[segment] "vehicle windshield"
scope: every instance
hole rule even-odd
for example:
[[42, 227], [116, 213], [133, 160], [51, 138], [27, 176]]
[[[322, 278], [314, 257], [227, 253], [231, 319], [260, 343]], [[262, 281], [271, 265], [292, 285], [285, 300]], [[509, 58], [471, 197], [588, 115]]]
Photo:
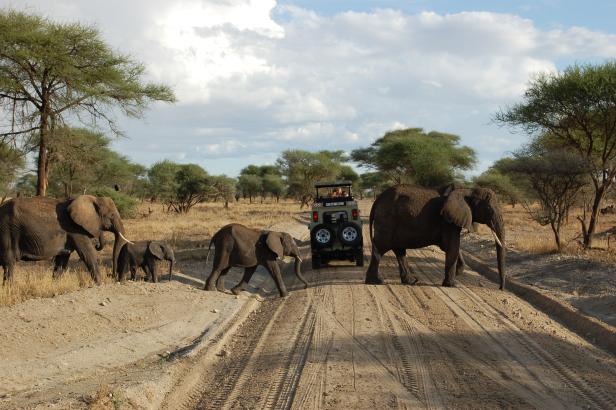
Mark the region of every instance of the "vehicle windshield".
[[330, 199], [343, 198], [347, 200], [352, 197], [351, 189], [351, 185], [340, 185], [338, 186], [320, 186], [316, 187], [318, 200], [325, 200]]

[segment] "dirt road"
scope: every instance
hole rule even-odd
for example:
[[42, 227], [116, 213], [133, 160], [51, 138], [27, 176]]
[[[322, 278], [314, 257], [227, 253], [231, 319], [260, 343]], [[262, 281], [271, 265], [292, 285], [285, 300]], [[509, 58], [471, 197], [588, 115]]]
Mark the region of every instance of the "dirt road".
[[201, 364], [201, 379], [188, 394], [170, 395], [164, 407], [209, 409], [228, 408], [504, 408], [616, 408], [616, 361], [511, 294], [497, 290], [496, 286], [472, 272], [466, 273], [456, 289], [440, 288], [442, 265], [441, 253], [426, 249], [411, 252], [411, 260], [421, 285], [412, 287], [398, 285], [395, 259], [384, 259], [384, 272], [389, 284], [382, 286], [363, 285], [363, 268], [337, 266], [307, 273], [313, 286], [292, 292], [287, 299], [268, 299], [244, 323], [222, 348]]

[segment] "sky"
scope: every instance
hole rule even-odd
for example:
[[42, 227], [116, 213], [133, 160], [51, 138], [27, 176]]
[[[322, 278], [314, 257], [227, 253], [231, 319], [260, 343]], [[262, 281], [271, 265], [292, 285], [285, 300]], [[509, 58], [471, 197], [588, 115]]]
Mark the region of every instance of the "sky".
[[234, 176], [248, 164], [273, 164], [283, 149], [350, 150], [367, 146], [390, 130], [413, 127], [452, 133], [477, 152], [478, 164], [471, 174], [481, 173], [494, 161], [514, 151], [528, 140], [525, 135], [500, 127], [491, 120], [495, 112], [521, 100], [524, 90], [537, 73], [555, 72], [575, 63], [598, 63], [616, 57], [616, 1], [535, 0], [531, 1], [387, 0], [383, 1], [285, 0], [0, 0], [0, 6], [41, 14], [55, 20], [95, 25], [112, 48], [146, 64], [146, 80], [168, 84], [175, 90], [178, 101], [175, 105], [156, 103], [138, 120], [118, 117], [118, 124], [128, 137], [113, 141], [113, 148], [144, 166], [166, 159], [184, 163], [198, 163], [211, 173]]

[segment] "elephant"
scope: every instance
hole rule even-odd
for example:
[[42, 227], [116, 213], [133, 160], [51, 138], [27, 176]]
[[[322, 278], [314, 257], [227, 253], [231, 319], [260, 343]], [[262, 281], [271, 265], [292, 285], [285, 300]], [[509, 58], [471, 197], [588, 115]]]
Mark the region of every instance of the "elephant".
[[495, 240], [498, 270], [501, 290], [505, 289], [505, 228], [502, 214], [495, 193], [489, 189], [483, 188], [466, 189], [450, 185], [440, 191], [404, 184], [388, 188], [377, 197], [371, 209], [369, 222], [372, 251], [371, 261], [366, 273], [365, 284], [382, 284], [383, 280], [378, 271], [381, 255], [392, 249], [398, 261], [401, 283], [413, 285], [418, 280], [411, 273], [405, 257], [407, 249], [415, 249], [437, 244], [446, 254], [445, 263], [445, 276], [442, 286], [455, 287], [455, 275], [462, 274], [464, 267], [464, 260], [460, 248], [461, 229], [473, 230], [473, 223], [487, 224], [490, 228]]
[[131, 280], [136, 280], [136, 269], [140, 266], [152, 282], [158, 282], [158, 276], [156, 272], [156, 260], [166, 260], [170, 262], [168, 280], [171, 280], [173, 266], [175, 262], [174, 251], [167, 243], [155, 241], [137, 241], [132, 244], [127, 243], [122, 248], [119, 255], [117, 276], [120, 281], [124, 281], [126, 273], [130, 268], [131, 274]]
[[212, 272], [206, 282], [204, 289], [210, 291], [218, 290], [224, 293], [224, 277], [232, 267], [244, 267], [244, 274], [240, 283], [231, 290], [235, 295], [239, 294], [250, 280], [258, 265], [264, 266], [273, 278], [282, 297], [287, 296], [288, 292], [282, 278], [277, 260], [289, 256], [295, 258], [295, 274], [307, 289], [308, 284], [301, 272], [301, 265], [302, 259], [298, 248], [293, 238], [287, 233], [271, 231], [261, 231], [249, 228], [240, 224], [230, 224], [221, 228], [212, 238], [208, 250], [207, 261], [212, 245], [215, 245], [215, 251]]
[[91, 242], [93, 238], [99, 238], [99, 248], [102, 231], [114, 232], [115, 237], [112, 256], [112, 266], [115, 273], [120, 248], [129, 241], [125, 236], [125, 230], [119, 213], [112, 199], [108, 197], [97, 197], [89, 195], [81, 195], [71, 199], [61, 200], [45, 197], [15, 198], [0, 205], [0, 263], [4, 270], [4, 282], [12, 280], [15, 265], [18, 260], [33, 261], [44, 260], [54, 258], [59, 269], [64, 267], [71, 252], [76, 251], [97, 284], [102, 282], [98, 265], [95, 245]]

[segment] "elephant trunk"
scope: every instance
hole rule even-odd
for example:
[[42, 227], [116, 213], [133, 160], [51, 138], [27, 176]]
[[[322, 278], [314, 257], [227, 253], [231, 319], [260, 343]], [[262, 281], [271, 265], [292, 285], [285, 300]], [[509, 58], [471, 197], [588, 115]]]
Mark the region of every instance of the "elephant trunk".
[[98, 239], [98, 243], [96, 246], [96, 250], [100, 252], [101, 251], [103, 250], [106, 244], [104, 236], [104, 232], [105, 231], [101, 230]]
[[506, 254], [505, 245], [505, 230], [503, 221], [501, 217], [495, 217], [491, 224], [491, 227], [495, 240], [498, 270], [500, 281], [500, 289], [504, 291], [505, 285], [505, 252]]
[[295, 274], [298, 278], [304, 285], [305, 289], [306, 288], [308, 287], [308, 283], [301, 273], [301, 266], [302, 260], [298, 253], [295, 257]]
[[125, 238], [124, 233], [124, 227], [121, 221], [122, 220], [118, 220], [113, 223], [113, 228], [115, 237], [112, 255], [112, 264], [113, 274], [116, 275], [117, 273], [118, 259], [121, 248], [129, 241]]
[[168, 280], [169, 282], [172, 278], [173, 267], [176, 259], [172, 258], [170, 260], [169, 269]]

